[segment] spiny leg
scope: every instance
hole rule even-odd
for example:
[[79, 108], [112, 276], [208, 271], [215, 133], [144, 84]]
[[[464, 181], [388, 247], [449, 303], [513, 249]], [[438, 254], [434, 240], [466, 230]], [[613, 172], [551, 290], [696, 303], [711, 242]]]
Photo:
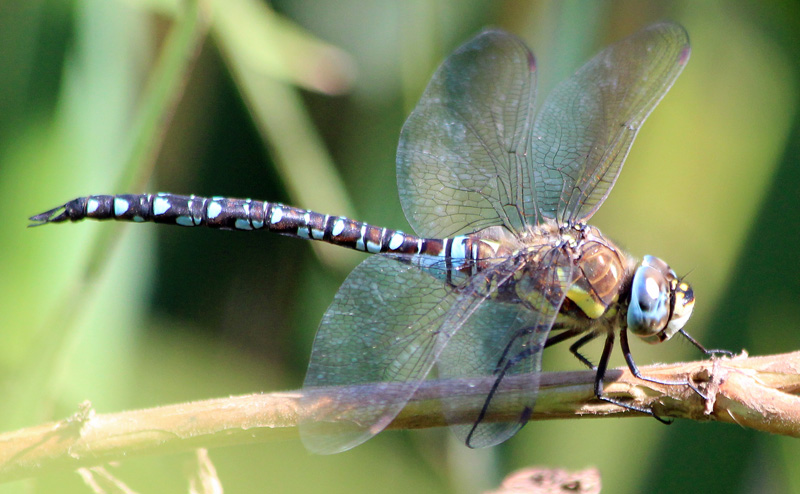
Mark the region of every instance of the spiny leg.
[[[614, 332], [608, 332], [601, 358], [596, 367], [578, 350], [601, 335], [593, 332], [583, 336], [569, 347], [570, 352], [587, 367], [596, 371], [594, 387], [595, 395], [600, 400], [631, 410], [650, 415], [665, 424], [671, 424], [670, 420], [659, 417], [651, 409], [630, 404], [605, 395], [603, 391], [603, 383], [614, 342]], [[498, 362], [494, 372], [497, 377], [467, 438], [468, 445], [477, 427], [483, 420], [488, 412], [489, 405], [497, 391], [501, 382], [508, 370], [521, 361], [537, 352], [539, 348], [528, 348], [511, 359], [507, 359], [508, 353], [516, 340], [524, 335], [533, 332], [534, 328], [525, 328], [517, 333], [506, 346]], [[627, 336], [627, 331], [620, 331], [620, 344], [627, 365], [632, 374], [639, 379], [661, 385], [677, 385], [688, 386], [705, 400], [706, 396], [695, 385], [688, 380], [682, 381], [667, 381], [647, 377], [642, 374], [632, 357]], [[562, 342], [579, 335], [584, 330], [573, 328], [548, 338], [542, 348], [546, 348]], [[683, 330], [679, 330], [690, 342], [707, 355], [721, 354], [732, 356], [732, 353], [726, 350], [707, 350], [698, 342]], [[519, 420], [524, 421], [528, 419], [533, 411], [527, 406]]]
[[[505, 348], [497, 364], [494, 372], [496, 378], [483, 404], [480, 412], [465, 440], [468, 447], [471, 443], [473, 435], [486, 416], [488, 412], [490, 404], [508, 370], [521, 361], [543, 350], [544, 346], [539, 346], [529, 347], [524, 350], [511, 359], [506, 358], [513, 342], [522, 336], [534, 332], [536, 328], [524, 328], [516, 334]], [[528, 421], [533, 411], [531, 407], [525, 406], [519, 418], [519, 423], [524, 423]]]
[[[595, 365], [578, 351], [581, 347], [598, 337], [599, 333], [589, 333], [572, 344], [569, 348], [570, 352], [581, 362], [592, 370], [596, 370]], [[586, 331], [580, 328], [573, 328], [551, 337], [549, 337], [544, 346], [544, 348], [554, 345], [574, 337]]]
[[724, 355], [729, 357], [733, 357], [733, 352], [727, 350], [721, 349], [707, 349], [695, 339], [688, 334], [684, 329], [680, 329], [679, 332], [681, 334], [692, 344], [707, 356], [712, 357], [716, 355]]
[[511, 349], [512, 345], [521, 337], [525, 335], [530, 334], [533, 330], [533, 328], [522, 328], [511, 338], [509, 342], [505, 347], [493, 371], [493, 374], [497, 374], [505, 364], [503, 363], [508, 361], [507, 360], [508, 353]]
[[[545, 342], [544, 349], [549, 347], [567, 340], [572, 338], [586, 331], [579, 328], [571, 328], [573, 329], [563, 330], [557, 334], [548, 337], [547, 341]], [[559, 329], [554, 326], [550, 333]]]
[[622, 351], [628, 367], [632, 374], [639, 379], [657, 384], [675, 386], [688, 386], [700, 396], [704, 399], [708, 398], [703, 392], [687, 379], [682, 381], [667, 381], [643, 376], [634, 361], [629, 347], [626, 330], [622, 329], [620, 333], [620, 340]]
[[[603, 392], [603, 383], [614, 341], [614, 332], [610, 330], [607, 334], [606, 339], [601, 357], [597, 367], [597, 371], [595, 375], [594, 390], [596, 397], [601, 400], [630, 410], [640, 412], [652, 416], [661, 422], [667, 424], [671, 423], [671, 421], [663, 419], [655, 414], [651, 409], [630, 404], [605, 395]], [[631, 369], [632, 373], [635, 375], [639, 373], [638, 368], [635, 372]], [[633, 363], [632, 358], [629, 362], [626, 354], [626, 360], [629, 364]], [[626, 333], [623, 329], [622, 334]]]
[[594, 364], [579, 352], [579, 349], [591, 341], [597, 338], [601, 334], [593, 332], [584, 336], [574, 343], [569, 347], [570, 352], [579, 360], [592, 370], [596, 370], [597, 368]]
[[[592, 362], [592, 361], [585, 357], [578, 351], [581, 347], [600, 336], [598, 333], [589, 333], [571, 345], [570, 344], [569, 351], [584, 365], [593, 370], [598, 370]], [[586, 332], [586, 330], [581, 328], [573, 328], [548, 338], [544, 345], [545, 348], [552, 346], [577, 336], [582, 333]]]

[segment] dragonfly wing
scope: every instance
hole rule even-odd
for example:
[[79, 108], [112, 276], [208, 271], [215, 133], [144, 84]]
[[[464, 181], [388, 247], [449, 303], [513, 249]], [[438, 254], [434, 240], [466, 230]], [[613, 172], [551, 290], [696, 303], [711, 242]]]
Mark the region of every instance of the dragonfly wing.
[[531, 170], [525, 163], [524, 155], [532, 122], [536, 81], [534, 56], [518, 38], [502, 31], [486, 31], [466, 43], [445, 60], [436, 72], [402, 130], [397, 155], [397, 172], [400, 197], [406, 217], [419, 236], [444, 237], [473, 232], [493, 225], [503, 225], [513, 231], [520, 231], [526, 223], [535, 224]]
[[439, 330], [448, 311], [457, 298], [457, 293], [441, 279], [426, 273], [417, 265], [422, 256], [378, 256], [366, 259], [346, 279], [323, 318], [316, 336], [304, 385], [303, 408], [305, 415], [301, 420], [300, 433], [305, 446], [313, 452], [325, 454], [343, 451], [360, 444], [379, 432], [393, 420], [428, 374], [448, 337]]
[[[519, 280], [509, 277], [505, 283], [515, 283], [515, 293], [526, 301], [522, 303], [504, 302], [499, 295], [482, 304], [463, 321], [452, 323], [460, 328], [444, 349], [437, 365], [440, 378], [447, 379], [486, 381], [487, 376], [492, 382], [482, 406], [469, 412], [471, 417], [464, 421], [465, 408], [456, 393], [442, 397], [444, 411], [452, 430], [467, 446], [475, 448], [496, 445], [510, 438], [524, 426], [533, 410], [538, 392], [542, 352], [549, 333], [564, 298], [571, 275], [572, 264], [569, 256], [559, 248], [543, 251], [539, 263], [517, 267], [525, 273]], [[449, 311], [455, 317], [465, 312], [462, 306], [469, 303], [469, 295], [465, 293]], [[497, 294], [504, 292], [501, 286]]]
[[663, 22], [648, 27], [608, 47], [593, 58], [568, 79], [558, 85], [545, 101], [535, 121], [530, 142], [530, 155], [539, 209], [544, 216], [563, 222], [586, 221], [602, 204], [616, 181], [626, 156], [641, 125], [670, 88], [688, 61], [690, 51], [688, 35], [679, 24]]

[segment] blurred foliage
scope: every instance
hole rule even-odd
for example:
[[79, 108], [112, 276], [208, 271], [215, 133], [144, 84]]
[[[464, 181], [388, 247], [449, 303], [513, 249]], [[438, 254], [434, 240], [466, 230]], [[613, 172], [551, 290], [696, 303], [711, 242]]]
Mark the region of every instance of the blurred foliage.
[[[156, 191], [249, 197], [281, 201], [408, 231], [394, 185], [394, 152], [401, 125], [439, 61], [484, 25], [502, 26], [526, 39], [539, 57], [541, 95], [605, 45], [663, 17], [683, 23], [692, 38], [693, 54], [687, 69], [644, 127], [615, 189], [593, 222], [634, 253], [661, 255], [694, 284], [699, 304], [689, 330], [707, 345], [760, 354], [798, 349], [800, 268], [795, 255], [800, 235], [800, 154], [797, 83], [800, 55], [800, 10], [793, 1], [484, 1], [342, 2], [227, 0], [198, 3], [210, 26], [196, 61], [189, 42], [171, 58], [165, 56], [172, 34], [184, 24], [193, 4], [176, 0], [31, 0], [0, 2], [0, 282], [0, 385], [4, 395], [0, 429], [9, 430], [67, 416], [88, 398], [100, 413], [261, 390], [291, 389], [300, 387], [317, 323], [345, 274], [362, 257], [275, 236], [146, 226], [78, 225], [25, 229], [26, 218], [82, 194]], [[609, 419], [532, 423], [506, 445], [476, 452], [443, 439], [447, 431], [385, 433], [348, 453], [329, 457], [308, 456], [297, 441], [213, 450], [209, 453], [228, 492], [476, 492], [491, 486], [513, 469], [534, 464], [574, 469], [598, 466], [607, 492], [800, 492], [799, 442], [717, 424]], [[183, 492], [187, 482], [178, 469], [190, 456], [131, 459], [113, 472], [140, 492]], [[89, 492], [74, 473], [0, 486], [0, 492]], [[671, 342], [659, 347], [634, 346], [638, 363], [699, 358], [689, 345]], [[146, 98], [164, 60], [171, 64], [161, 80], [177, 91], [174, 112], [168, 98], [148, 108]], [[551, 368], [579, 368], [564, 350], [553, 349], [546, 358]], [[87, 270], [98, 250], [109, 257], [96, 275]], [[134, 191], [116, 189], [131, 175], [141, 182]]]

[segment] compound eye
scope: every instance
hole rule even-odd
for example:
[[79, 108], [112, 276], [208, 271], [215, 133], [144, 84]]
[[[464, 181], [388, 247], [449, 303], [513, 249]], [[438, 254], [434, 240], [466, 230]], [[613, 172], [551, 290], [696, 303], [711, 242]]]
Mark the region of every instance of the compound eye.
[[682, 329], [692, 314], [694, 305], [694, 296], [692, 288], [686, 282], [681, 282], [675, 287], [674, 294], [675, 301], [672, 316], [668, 324], [665, 333], [667, 339], [677, 332]]
[[676, 273], [672, 270], [668, 264], [661, 259], [657, 257], [650, 255], [645, 255], [642, 262], [642, 266], [649, 266], [655, 269], [661, 273], [667, 278], [667, 282], [677, 279]]
[[630, 302], [628, 307], [627, 320], [628, 328], [634, 333], [651, 343], [663, 341], [659, 334], [668, 325], [670, 314], [670, 286], [663, 273], [655, 267], [644, 264], [637, 268], [632, 281]]

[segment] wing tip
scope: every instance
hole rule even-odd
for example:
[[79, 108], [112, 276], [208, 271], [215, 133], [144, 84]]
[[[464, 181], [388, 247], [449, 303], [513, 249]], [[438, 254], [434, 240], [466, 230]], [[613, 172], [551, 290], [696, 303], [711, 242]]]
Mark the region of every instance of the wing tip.
[[532, 53], [529, 49], [527, 54], [528, 58], [528, 62], [529, 70], [531, 73], [535, 72], [537, 68], [537, 64], [536, 59], [533, 53]]
[[687, 64], [690, 57], [691, 52], [691, 48], [687, 43], [682, 49], [679, 55], [679, 57], [678, 61], [679, 65], [684, 66]]

